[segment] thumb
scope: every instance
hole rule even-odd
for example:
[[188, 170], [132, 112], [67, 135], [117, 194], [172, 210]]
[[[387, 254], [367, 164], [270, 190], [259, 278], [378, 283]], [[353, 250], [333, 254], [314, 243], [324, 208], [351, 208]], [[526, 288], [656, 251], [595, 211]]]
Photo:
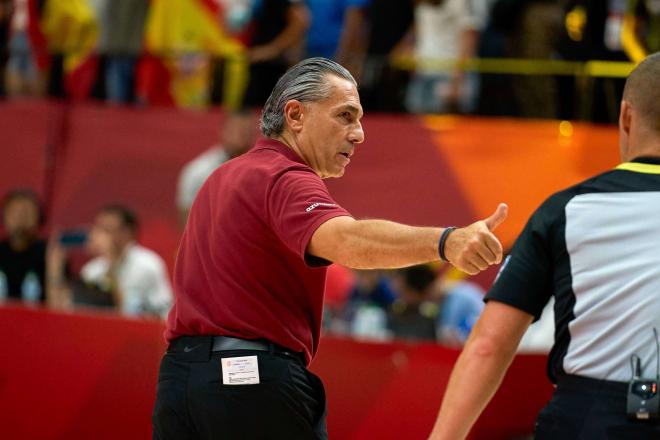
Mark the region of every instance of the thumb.
[[490, 231], [494, 231], [506, 218], [508, 214], [508, 206], [504, 203], [500, 203], [495, 212], [489, 217], [484, 220], [487, 226]]

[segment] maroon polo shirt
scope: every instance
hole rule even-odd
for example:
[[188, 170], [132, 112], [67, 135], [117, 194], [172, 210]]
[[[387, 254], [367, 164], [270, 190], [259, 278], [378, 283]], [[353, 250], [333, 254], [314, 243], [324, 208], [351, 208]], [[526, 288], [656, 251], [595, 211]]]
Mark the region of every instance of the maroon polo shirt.
[[182, 237], [174, 271], [175, 304], [169, 314], [165, 336], [168, 341], [184, 335], [221, 335], [249, 339], [266, 339], [295, 351], [304, 352], [308, 363], [317, 351], [319, 341], [326, 273], [329, 262], [307, 255], [305, 251], [312, 234], [324, 222], [334, 217], [351, 215], [331, 198], [323, 181], [296, 153], [281, 142], [271, 139], [260, 139], [251, 151], [224, 164], [209, 177], [200, 190], [192, 206], [187, 225]]

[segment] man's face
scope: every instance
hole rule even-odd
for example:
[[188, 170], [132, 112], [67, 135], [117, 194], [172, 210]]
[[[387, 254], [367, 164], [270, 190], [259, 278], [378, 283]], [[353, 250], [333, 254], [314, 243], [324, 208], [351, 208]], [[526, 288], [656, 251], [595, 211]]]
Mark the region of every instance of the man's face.
[[109, 212], [102, 212], [96, 216], [92, 229], [89, 234], [88, 249], [93, 255], [98, 255], [113, 258], [121, 254], [124, 248], [131, 240], [131, 234], [129, 230], [123, 223], [119, 215]]
[[317, 172], [321, 178], [338, 177], [343, 175], [353, 153], [356, 145], [364, 141], [364, 135], [360, 121], [363, 113], [357, 89], [353, 83], [345, 79], [330, 74], [326, 79], [332, 86], [331, 94], [327, 99], [317, 102], [307, 102], [303, 104], [302, 128], [299, 134], [299, 146], [304, 159], [309, 166]]
[[39, 215], [39, 209], [31, 198], [18, 197], [12, 200], [5, 206], [4, 215], [4, 226], [9, 236], [13, 238], [28, 239], [35, 237], [38, 229]]

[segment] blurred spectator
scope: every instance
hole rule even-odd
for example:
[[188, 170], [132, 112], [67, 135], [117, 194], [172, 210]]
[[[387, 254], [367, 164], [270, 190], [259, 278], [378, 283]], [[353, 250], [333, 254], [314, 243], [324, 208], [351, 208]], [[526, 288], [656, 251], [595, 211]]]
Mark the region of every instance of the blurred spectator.
[[314, 57], [319, 56], [335, 60], [354, 73], [359, 68], [359, 64], [362, 60], [361, 55], [364, 36], [364, 21], [365, 7], [371, 0], [305, 0], [310, 12], [311, 22], [307, 35], [306, 57]]
[[[478, 102], [477, 113], [481, 115], [504, 116], [518, 116], [518, 109], [515, 103], [511, 82], [511, 76], [507, 74], [481, 73], [479, 83]], [[491, 6], [489, 10], [489, 17], [479, 39], [477, 52], [478, 58], [505, 58], [510, 56], [508, 37], [516, 22], [511, 16], [500, 13], [502, 3], [509, 4], [500, 0], [491, 1]]]
[[[243, 84], [246, 68], [244, 58], [244, 47], [225, 32], [221, 23], [225, 3], [232, 3], [244, 0], [150, 0], [144, 31], [144, 55], [140, 61], [136, 76], [136, 92], [138, 103], [154, 105], [175, 105], [183, 107], [198, 108], [205, 107], [210, 101], [211, 57], [224, 57], [231, 61], [230, 75], [225, 75], [225, 83], [230, 85], [222, 88], [225, 94], [224, 98], [237, 101], [244, 88]], [[242, 81], [227, 80], [237, 77]], [[232, 102], [232, 109], [238, 104]]]
[[[549, 60], [558, 58], [558, 45], [561, 33], [563, 16], [562, 3], [556, 0], [496, 0], [491, 9], [489, 23], [480, 44], [479, 52], [480, 56], [489, 58], [504, 57], [538, 60]], [[557, 79], [549, 75], [506, 75], [488, 74], [482, 76], [481, 93], [483, 97], [479, 104], [479, 111], [484, 114], [495, 115], [507, 115], [537, 118], [559, 118], [559, 96]]]
[[45, 272], [46, 242], [38, 238], [38, 231], [42, 221], [42, 212], [40, 203], [36, 194], [29, 190], [15, 190], [8, 193], [4, 198], [2, 205], [2, 219], [7, 238], [0, 242], [0, 299], [9, 298], [21, 299], [26, 302], [43, 302], [45, 298]]
[[[475, 56], [479, 32], [483, 28], [487, 13], [485, 0], [423, 0], [415, 7], [415, 18], [413, 30], [415, 45], [416, 70], [407, 90], [406, 99], [406, 106], [409, 111], [415, 113], [471, 113], [475, 107], [478, 84], [478, 74], [465, 71], [461, 64]], [[444, 65], [437, 64], [444, 61]]]
[[[82, 267], [80, 274], [81, 283], [75, 283], [71, 286], [65, 286], [59, 281], [58, 303], [72, 302], [76, 304], [107, 305], [113, 306], [126, 315], [148, 315], [165, 317], [172, 303], [172, 291], [165, 264], [156, 253], [136, 243], [138, 224], [135, 215], [123, 205], [108, 205], [100, 210], [95, 219], [86, 244], [88, 251], [95, 257]], [[53, 244], [49, 256], [49, 279], [54, 280], [62, 277], [64, 249]]]
[[[5, 83], [7, 95], [12, 97], [29, 96], [41, 96], [45, 93], [46, 78], [44, 71], [44, 59], [42, 55], [39, 27], [39, 19], [38, 2], [34, 0], [13, 0], [13, 6], [11, 10], [11, 19], [9, 27], [9, 58], [6, 68]], [[6, 12], [8, 7], [7, 2], [3, 2], [3, 8]]]
[[461, 346], [465, 343], [484, 306], [483, 302], [484, 290], [477, 284], [466, 280], [450, 277], [446, 277], [441, 282], [440, 288], [443, 295], [440, 307], [440, 312], [437, 322], [438, 340], [445, 345], [456, 346]]
[[44, 0], [44, 5], [39, 22], [42, 31], [46, 39], [51, 62], [48, 80], [48, 95], [54, 97], [80, 100], [89, 98], [97, 73], [95, 51], [98, 44], [99, 26], [96, 14], [89, 0]]
[[660, 51], [660, 1], [656, 0], [627, 0], [626, 12], [623, 21], [621, 33], [621, 40], [624, 51], [633, 62], [638, 63], [650, 54]]
[[[557, 58], [557, 46], [561, 31], [563, 12], [560, 3], [555, 0], [529, 0], [524, 2], [519, 16], [517, 31], [510, 41], [512, 57], [549, 60]], [[521, 116], [537, 118], [558, 118], [558, 90], [556, 80], [553, 76], [537, 75], [525, 75], [511, 78], [514, 89], [514, 94]]]
[[392, 286], [390, 279], [380, 271], [376, 270], [355, 270], [355, 284], [349, 296], [347, 306], [349, 312], [364, 305], [371, 305], [379, 307], [385, 310], [389, 308], [396, 299], [396, 294]]
[[12, 0], [0, 0], [0, 98], [1, 98], [6, 96], [5, 83], [5, 70], [9, 54], [8, 44], [9, 40], [9, 32], [12, 12]]
[[251, 21], [249, 25], [251, 29], [251, 35], [247, 41], [248, 51], [248, 59], [250, 63], [248, 81], [242, 104], [243, 108], [250, 109], [259, 108], [264, 105], [279, 78], [284, 74], [290, 63], [287, 57], [287, 52], [302, 42], [304, 35], [309, 23], [308, 10], [300, 0], [261, 0], [254, 2]]
[[220, 143], [202, 153], [184, 166], [179, 176], [177, 187], [177, 207], [179, 214], [180, 227], [184, 227], [186, 223], [191, 206], [197, 193], [208, 176], [223, 163], [242, 154], [254, 145], [256, 134], [256, 127], [254, 117], [251, 111], [229, 113], [225, 120]]
[[112, 103], [129, 103], [134, 101], [134, 82], [137, 63], [142, 50], [144, 28], [149, 4], [149, 0], [89, 0], [94, 5], [99, 21], [100, 28], [99, 43], [96, 51], [100, 54], [99, 76], [104, 84], [104, 91], [105, 99]]
[[367, 11], [368, 25], [367, 48], [360, 78], [360, 92], [361, 102], [365, 110], [372, 111], [385, 111], [392, 112], [405, 110], [403, 105], [407, 81], [409, 76], [408, 72], [390, 66], [390, 59], [395, 49], [410, 28], [413, 22], [414, 0], [372, 0]]
[[357, 337], [383, 340], [388, 338], [389, 333], [387, 327], [387, 311], [396, 298], [390, 279], [379, 270], [355, 270], [355, 284], [349, 295], [347, 302], [341, 316], [332, 327], [335, 332], [347, 332]]
[[417, 265], [400, 270], [396, 277], [399, 296], [397, 300], [392, 304], [388, 314], [388, 326], [394, 337], [402, 339], [436, 341], [436, 322], [438, 314], [438, 305], [431, 300], [433, 287], [436, 277], [436, 272], [427, 265]]
[[[621, 36], [627, 0], [567, 0], [565, 7], [566, 12], [565, 25], [559, 45], [560, 55], [566, 59], [579, 61], [598, 60], [627, 61], [628, 57], [624, 54]], [[613, 123], [618, 120], [620, 103], [625, 79], [621, 78], [595, 77], [586, 77], [587, 84], [582, 84], [581, 105], [575, 106], [575, 77], [564, 77], [560, 83], [561, 111], [560, 116], [565, 119], [574, 118]]]

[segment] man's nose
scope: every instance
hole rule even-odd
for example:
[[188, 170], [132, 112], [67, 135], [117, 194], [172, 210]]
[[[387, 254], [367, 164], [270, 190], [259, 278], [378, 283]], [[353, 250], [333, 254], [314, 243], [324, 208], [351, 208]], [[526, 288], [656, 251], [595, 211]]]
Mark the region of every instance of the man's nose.
[[358, 144], [362, 143], [364, 140], [364, 132], [361, 123], [358, 122], [356, 127], [349, 133], [349, 141], [353, 143]]

